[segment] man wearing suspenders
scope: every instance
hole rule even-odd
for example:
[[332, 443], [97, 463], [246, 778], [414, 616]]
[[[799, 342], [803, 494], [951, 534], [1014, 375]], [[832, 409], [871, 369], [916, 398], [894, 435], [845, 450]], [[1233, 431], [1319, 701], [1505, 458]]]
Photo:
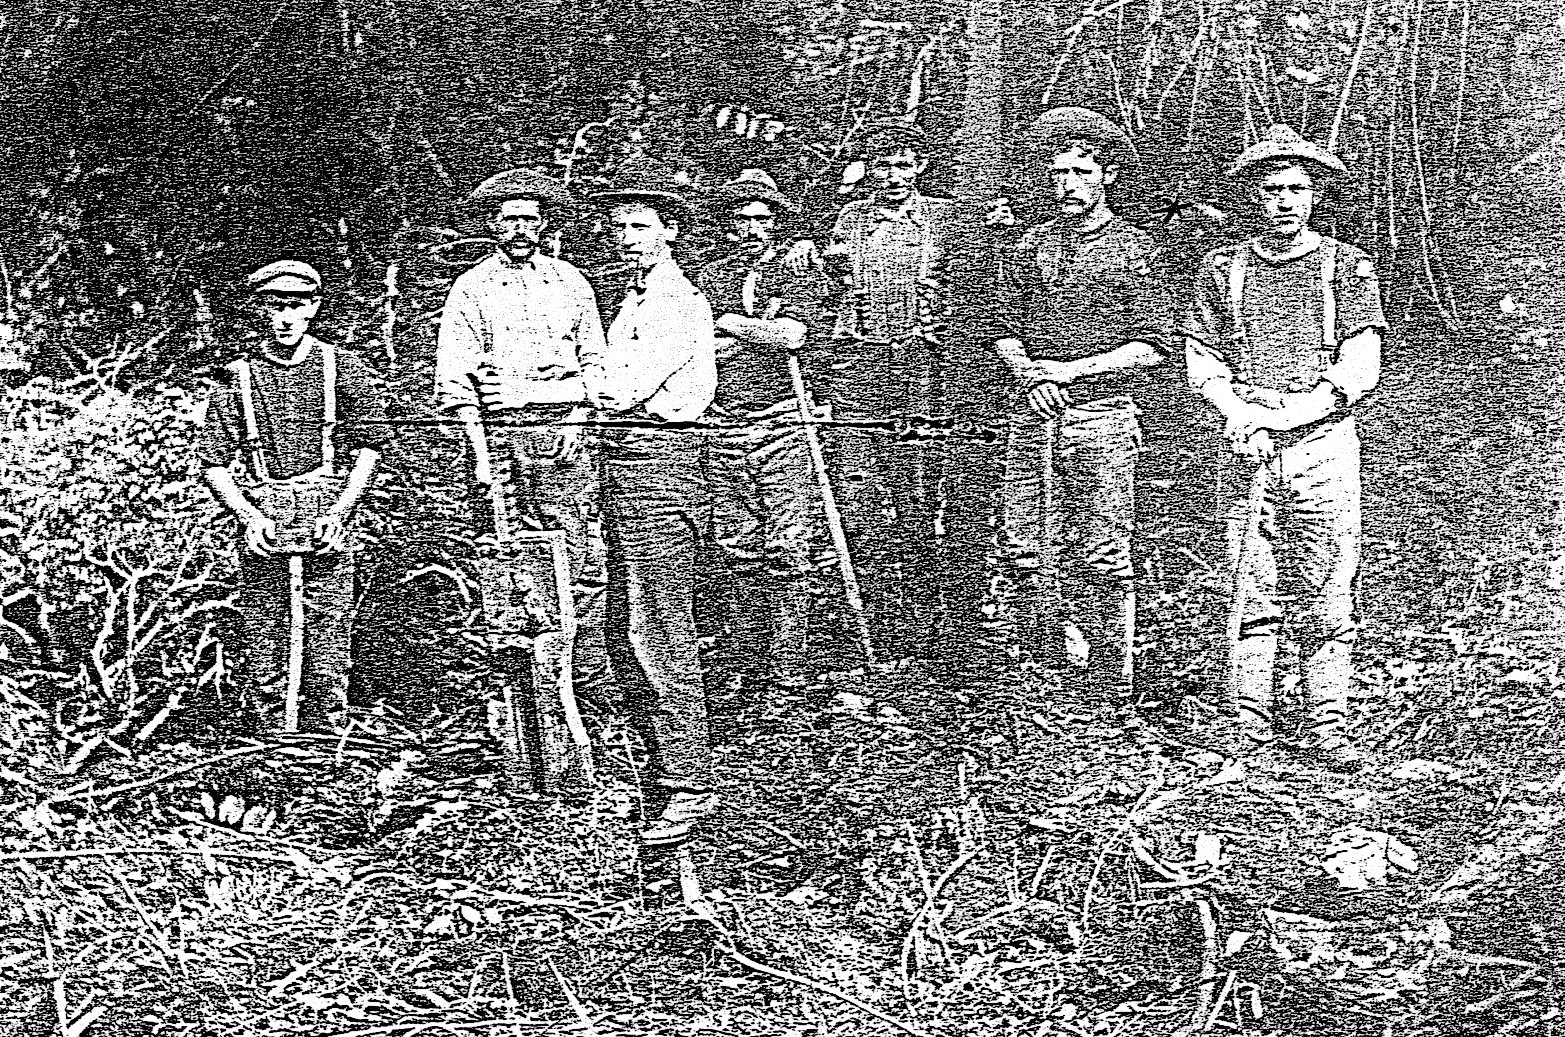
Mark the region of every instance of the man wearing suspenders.
[[1245, 242], [1217, 249], [1204, 258], [1184, 326], [1189, 384], [1220, 413], [1231, 452], [1245, 464], [1247, 492], [1228, 509], [1228, 546], [1233, 575], [1228, 702], [1245, 734], [1261, 742], [1272, 737], [1273, 674], [1278, 634], [1286, 617], [1299, 650], [1303, 682], [1311, 702], [1309, 745], [1334, 769], [1351, 770], [1362, 764], [1362, 755], [1344, 738], [1358, 620], [1354, 599], [1360, 536], [1360, 444], [1353, 409], [1378, 383], [1384, 320], [1374, 264], [1363, 251], [1310, 229], [1312, 211], [1330, 176], [1347, 172], [1340, 158], [1277, 125], [1235, 161], [1229, 171], [1245, 183], [1262, 219], [1262, 233]]
[[284, 730], [327, 727], [345, 705], [355, 584], [348, 524], [354, 509], [373, 476], [385, 434], [384, 384], [363, 361], [307, 333], [321, 303], [321, 276], [305, 262], [279, 261], [262, 267], [246, 278], [258, 320], [268, 328], [267, 337], [229, 367], [229, 385], [210, 401], [198, 449], [207, 481], [217, 498], [242, 524], [240, 609], [245, 621], [245, 670], [253, 687], [278, 690]]

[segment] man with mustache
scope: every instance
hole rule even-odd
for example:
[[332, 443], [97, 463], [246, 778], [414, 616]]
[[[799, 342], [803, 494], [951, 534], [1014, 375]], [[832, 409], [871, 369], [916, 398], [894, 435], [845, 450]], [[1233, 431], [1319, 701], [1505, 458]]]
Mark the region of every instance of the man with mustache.
[[718, 383], [712, 414], [722, 425], [709, 436], [708, 472], [712, 489], [716, 540], [738, 578], [760, 594], [740, 594], [732, 617], [734, 652], [745, 662], [770, 663], [772, 688], [785, 694], [798, 693], [808, 682], [807, 659], [813, 545], [820, 530], [819, 503], [790, 367], [819, 322], [827, 286], [817, 272], [791, 273], [783, 263], [777, 240], [780, 221], [794, 213], [794, 206], [763, 170], [749, 169], [716, 190], [715, 204], [727, 219], [734, 250], [703, 268], [696, 281], [716, 312]]
[[[995, 347], [1014, 375], [1019, 394], [1012, 421], [1006, 515], [1010, 546], [1038, 568], [1021, 607], [1023, 648], [1044, 661], [1073, 663], [1097, 688], [1130, 690], [1134, 625], [1134, 469], [1140, 446], [1137, 399], [1147, 389], [1146, 369], [1162, 362], [1167, 348], [1167, 306], [1157, 275], [1157, 253], [1151, 237], [1114, 214], [1107, 193], [1135, 155], [1127, 135], [1109, 119], [1089, 109], [1065, 107], [1044, 112], [1031, 129], [1047, 168], [1058, 217], [1028, 230], [1007, 265], [1003, 284], [1002, 325]], [[1037, 613], [1057, 580], [1066, 624]]]
[[945, 582], [976, 577], [943, 573], [939, 522], [945, 447], [933, 439], [928, 419], [945, 413], [944, 375], [948, 309], [947, 274], [963, 213], [956, 202], [924, 195], [918, 185], [929, 164], [925, 131], [906, 119], [883, 119], [869, 125], [864, 146], [872, 195], [842, 207], [822, 257], [827, 273], [841, 282], [830, 364], [830, 398], [836, 422], [889, 423], [890, 430], [839, 426], [829, 440], [843, 513], [879, 654], [886, 660], [933, 659], [937, 656], [936, 620]]
[[647, 846], [671, 846], [688, 839], [693, 825], [716, 810], [708, 720], [693, 606], [697, 551], [704, 523], [701, 429], [690, 427], [704, 416], [717, 390], [713, 316], [708, 301], [679, 268], [671, 247], [691, 221], [689, 205], [676, 175], [662, 163], [638, 159], [620, 168], [609, 190], [594, 195], [605, 209], [608, 234], [632, 274], [602, 346], [581, 355], [588, 395], [604, 425], [600, 430], [604, 519], [610, 569], [606, 622], [611, 666], [649, 753], [651, 785], [664, 803], [640, 835]]
[[1249, 502], [1237, 494], [1228, 512], [1228, 541], [1236, 591], [1237, 640], [1231, 647], [1228, 705], [1237, 711], [1241, 733], [1260, 742], [1272, 739], [1271, 709], [1278, 635], [1286, 618], [1299, 651], [1301, 676], [1311, 704], [1311, 725], [1304, 744], [1333, 769], [1354, 770], [1364, 757], [1345, 737], [1358, 617], [1354, 599], [1360, 536], [1360, 442], [1353, 410], [1379, 381], [1382, 339], [1387, 327], [1374, 264], [1363, 251], [1315, 231], [1310, 224], [1317, 203], [1332, 177], [1347, 172], [1341, 159], [1279, 124], [1235, 160], [1228, 172], [1240, 181], [1259, 218], [1261, 232], [1247, 241], [1213, 250], [1202, 262], [1183, 326], [1189, 385], [1221, 415], [1231, 452], [1245, 463]]
[[575, 266], [541, 252], [540, 243], [556, 214], [573, 203], [559, 182], [525, 169], [511, 169], [490, 177], [471, 192], [467, 206], [484, 214], [495, 251], [454, 280], [442, 310], [436, 351], [435, 388], [438, 409], [460, 421], [470, 448], [475, 482], [488, 491], [498, 482], [511, 515], [527, 527], [564, 530], [575, 602], [577, 632], [574, 668], [584, 673], [603, 668], [600, 597], [604, 581], [602, 549], [589, 535], [589, 513], [598, 496], [593, 463], [582, 438], [580, 424], [589, 412], [581, 356], [601, 350], [604, 335], [594, 293]]

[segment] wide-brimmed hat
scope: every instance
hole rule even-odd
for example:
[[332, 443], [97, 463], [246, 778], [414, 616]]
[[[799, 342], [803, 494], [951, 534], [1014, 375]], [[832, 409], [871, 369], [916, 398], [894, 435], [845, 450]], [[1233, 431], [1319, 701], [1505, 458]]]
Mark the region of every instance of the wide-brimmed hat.
[[494, 175], [481, 182], [468, 196], [466, 203], [475, 208], [496, 206], [505, 201], [519, 199], [535, 199], [550, 205], [569, 206], [574, 201], [565, 186], [556, 179], [527, 169], [513, 168]]
[[923, 128], [906, 116], [877, 118], [866, 123], [862, 132], [863, 149], [868, 152], [892, 143], [922, 151], [927, 146], [927, 135]]
[[689, 202], [685, 193], [687, 186], [672, 167], [658, 160], [642, 158], [629, 161], [620, 166], [611, 178], [607, 188], [592, 195], [593, 200], [606, 205], [628, 202], [641, 202], [660, 209], [669, 208], [681, 215], [688, 214]]
[[264, 265], [248, 275], [244, 281], [252, 293], [272, 293], [283, 295], [312, 296], [318, 294], [322, 284], [321, 274], [310, 264], [297, 260], [281, 260]]
[[1346, 166], [1339, 157], [1322, 147], [1305, 139], [1292, 128], [1282, 123], [1270, 127], [1259, 141], [1244, 150], [1228, 167], [1228, 175], [1238, 177], [1259, 163], [1277, 159], [1296, 159], [1314, 163], [1334, 173], [1346, 173]]
[[1027, 134], [1040, 148], [1059, 146], [1071, 141], [1085, 141], [1102, 149], [1111, 160], [1121, 165], [1134, 165], [1139, 163], [1139, 157], [1127, 132], [1113, 120], [1099, 112], [1084, 107], [1064, 106], [1050, 109], [1041, 115], [1028, 127]]
[[743, 170], [733, 179], [717, 187], [712, 194], [716, 205], [730, 209], [755, 201], [763, 202], [771, 207], [776, 215], [792, 214], [796, 207], [778, 188], [774, 179], [762, 169], [748, 168]]

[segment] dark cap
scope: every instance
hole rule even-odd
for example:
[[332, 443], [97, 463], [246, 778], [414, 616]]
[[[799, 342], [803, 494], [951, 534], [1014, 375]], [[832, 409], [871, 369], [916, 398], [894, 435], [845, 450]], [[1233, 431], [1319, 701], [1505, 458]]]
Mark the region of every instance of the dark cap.
[[312, 296], [318, 294], [322, 283], [321, 276], [312, 265], [296, 260], [282, 260], [264, 265], [248, 275], [245, 280], [247, 286], [254, 294], [273, 293], [281, 295]]
[[889, 150], [888, 145], [897, 149], [909, 148], [921, 153], [927, 146], [927, 133], [909, 117], [886, 117], [873, 120], [865, 125], [863, 132], [863, 144], [866, 153], [874, 153], [879, 150]]

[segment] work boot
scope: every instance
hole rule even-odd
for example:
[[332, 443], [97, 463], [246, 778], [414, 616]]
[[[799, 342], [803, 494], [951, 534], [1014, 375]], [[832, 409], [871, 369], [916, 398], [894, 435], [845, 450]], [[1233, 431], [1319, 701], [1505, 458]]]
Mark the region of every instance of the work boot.
[[641, 832], [642, 845], [649, 848], [667, 848], [677, 846], [687, 841], [695, 824], [713, 814], [717, 809], [719, 798], [715, 791], [705, 790], [677, 790], [671, 795], [667, 804], [659, 816], [648, 824]]

